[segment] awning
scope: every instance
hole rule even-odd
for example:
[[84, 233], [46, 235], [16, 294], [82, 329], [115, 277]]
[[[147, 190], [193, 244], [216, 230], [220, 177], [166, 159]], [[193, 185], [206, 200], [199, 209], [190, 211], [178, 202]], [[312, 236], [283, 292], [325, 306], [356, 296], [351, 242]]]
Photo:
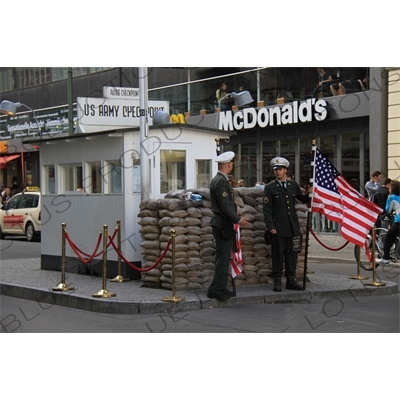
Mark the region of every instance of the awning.
[[8, 162], [9, 162], [15, 159], [20, 157], [21, 155], [19, 154], [15, 154], [17, 155], [11, 155], [1, 156], [0, 159], [0, 168], [6, 168]]

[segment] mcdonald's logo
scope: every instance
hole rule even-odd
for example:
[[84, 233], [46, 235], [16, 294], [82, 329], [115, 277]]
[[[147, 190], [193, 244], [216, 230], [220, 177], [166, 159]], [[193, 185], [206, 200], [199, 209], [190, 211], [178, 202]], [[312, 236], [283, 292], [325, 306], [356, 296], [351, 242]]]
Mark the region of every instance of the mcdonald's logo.
[[184, 115], [180, 113], [181, 114], [174, 115], [176, 114], [172, 114], [170, 118], [170, 122], [177, 124], [183, 124], [187, 123], [185, 121]]

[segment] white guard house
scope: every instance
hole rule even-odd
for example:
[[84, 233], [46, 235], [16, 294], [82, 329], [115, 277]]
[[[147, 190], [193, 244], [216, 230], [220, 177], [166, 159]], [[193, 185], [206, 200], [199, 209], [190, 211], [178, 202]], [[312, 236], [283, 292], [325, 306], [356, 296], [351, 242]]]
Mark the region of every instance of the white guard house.
[[[40, 146], [42, 207], [41, 216], [42, 227], [41, 238], [41, 268], [48, 270], [61, 270], [62, 260], [62, 224], [65, 223], [68, 235], [77, 248], [89, 255], [93, 254], [104, 226], [107, 225], [109, 234], [113, 235], [117, 225], [117, 220], [121, 221], [121, 252], [130, 263], [140, 266], [142, 260], [138, 219], [139, 207], [142, 200], [141, 191], [141, 168], [148, 168], [148, 190], [150, 199], [164, 198], [166, 193], [175, 189], [189, 189], [207, 187], [217, 171], [216, 156], [216, 136], [221, 139], [222, 144], [237, 132], [227, 132], [216, 129], [192, 125], [167, 123], [167, 124], [149, 126], [147, 137], [141, 142], [140, 127], [107, 130], [63, 136], [36, 138], [26, 138], [24, 142], [25, 146]], [[87, 264], [82, 262], [67, 242], [65, 247], [66, 267], [70, 272], [101, 275], [102, 267], [102, 254]], [[118, 255], [111, 246], [107, 254], [107, 277], [117, 276]], [[122, 262], [122, 275], [132, 279], [138, 279], [141, 275]], [[98, 251], [102, 251], [101, 244]]]

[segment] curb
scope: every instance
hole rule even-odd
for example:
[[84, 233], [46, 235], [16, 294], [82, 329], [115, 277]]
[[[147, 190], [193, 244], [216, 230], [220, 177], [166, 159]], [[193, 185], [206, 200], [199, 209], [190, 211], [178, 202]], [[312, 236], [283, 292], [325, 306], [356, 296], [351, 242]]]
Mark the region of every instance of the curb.
[[[49, 289], [43, 289], [5, 283], [0, 283], [0, 293], [7, 296], [20, 298], [46, 304], [68, 307], [97, 313], [116, 314], [150, 314], [194, 310], [221, 307], [228, 307], [252, 304], [275, 303], [310, 301], [325, 298], [344, 298], [362, 296], [371, 296], [397, 294], [399, 291], [396, 283], [384, 281], [385, 286], [365, 286], [364, 282], [360, 281], [349, 282], [339, 277], [331, 275], [327, 278], [324, 274], [315, 274], [313, 280], [311, 288], [297, 292], [284, 290], [279, 293], [273, 292], [270, 285], [263, 285], [252, 287], [241, 287], [237, 296], [230, 299], [226, 302], [221, 302], [215, 299], [207, 299], [205, 291], [198, 291], [179, 293], [186, 299], [178, 303], [165, 302], [159, 300], [125, 301], [114, 298], [106, 299], [99, 299], [80, 295], [73, 292], [54, 292]], [[337, 283], [336, 289], [332, 288], [330, 284], [326, 285], [326, 280]]]

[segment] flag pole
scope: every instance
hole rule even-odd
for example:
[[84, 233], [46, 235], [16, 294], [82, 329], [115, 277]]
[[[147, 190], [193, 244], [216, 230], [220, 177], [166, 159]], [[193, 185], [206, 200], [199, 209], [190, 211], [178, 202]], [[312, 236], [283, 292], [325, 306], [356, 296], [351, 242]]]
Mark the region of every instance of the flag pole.
[[[308, 259], [309, 236], [309, 234], [312, 218], [312, 213], [311, 209], [312, 203], [312, 196], [309, 196], [308, 207], [307, 219], [306, 228], [305, 251], [304, 263], [303, 276], [303, 290], [307, 289], [306, 288], [307, 265]], [[312, 177], [310, 180], [310, 186], [312, 187], [314, 182], [315, 170], [315, 158], [316, 142], [314, 139], [312, 142], [312, 160], [311, 165]]]

